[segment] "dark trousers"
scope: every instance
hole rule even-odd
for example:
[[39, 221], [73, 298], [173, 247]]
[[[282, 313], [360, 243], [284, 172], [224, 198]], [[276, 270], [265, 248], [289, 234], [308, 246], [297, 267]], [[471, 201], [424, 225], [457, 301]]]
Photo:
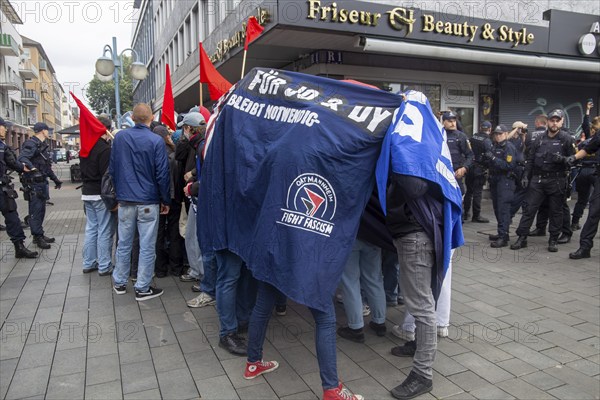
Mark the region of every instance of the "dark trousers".
[[[546, 199], [541, 205], [537, 215], [536, 222], [536, 228], [539, 230], [546, 231], [546, 227], [548, 223], [550, 210], [549, 209], [548, 200]], [[566, 234], [564, 235], [572, 236], [571, 223], [570, 209], [567, 202], [566, 197], [562, 201], [562, 218], [561, 233]]]
[[29, 223], [31, 232], [33, 236], [44, 236], [43, 223], [46, 211], [46, 201], [49, 199], [48, 194], [48, 183], [41, 183], [37, 184], [33, 184], [29, 202]]
[[581, 232], [580, 241], [580, 247], [586, 249], [591, 249], [593, 246], [593, 240], [598, 230], [600, 218], [600, 175], [597, 175], [594, 183], [594, 190], [590, 200], [589, 214]]
[[490, 179], [490, 188], [495, 216], [497, 221], [497, 232], [500, 237], [509, 240], [509, 229], [511, 217], [510, 212], [516, 185], [514, 180], [505, 176], [492, 176]]
[[160, 216], [158, 229], [156, 249], [155, 272], [164, 274], [181, 275], [183, 266], [183, 239], [179, 233], [179, 220], [181, 209], [181, 203], [173, 201], [168, 214]]
[[550, 233], [550, 241], [556, 241], [560, 234], [563, 221], [563, 203], [565, 199], [566, 182], [566, 178], [562, 177], [552, 177], [542, 178], [534, 175], [527, 191], [524, 207], [523, 215], [516, 232], [518, 236], [527, 236], [532, 225], [537, 211], [545, 199], [548, 198], [550, 223], [549, 229]]
[[596, 168], [582, 168], [580, 173], [576, 180], [576, 190], [578, 194], [578, 199], [574, 207], [572, 218], [572, 223], [578, 223], [581, 218], [586, 207], [590, 199], [590, 195], [595, 185], [594, 185], [596, 178], [594, 174]]
[[6, 226], [6, 229], [11, 241], [15, 243], [26, 240], [24, 234], [16, 207], [16, 203], [14, 203], [14, 199], [10, 199], [4, 192], [0, 190], [0, 211], [4, 217]]
[[511, 204], [511, 217], [514, 217], [518, 211], [523, 205], [527, 192], [527, 188], [524, 188], [519, 185], [517, 185], [513, 198], [513, 200]]
[[485, 175], [478, 175], [476, 176], [469, 173], [465, 178], [466, 188], [466, 192], [464, 198], [463, 214], [468, 214], [472, 203], [473, 210], [472, 214], [473, 218], [479, 218], [481, 211], [481, 203], [482, 199], [483, 187], [485, 184]]

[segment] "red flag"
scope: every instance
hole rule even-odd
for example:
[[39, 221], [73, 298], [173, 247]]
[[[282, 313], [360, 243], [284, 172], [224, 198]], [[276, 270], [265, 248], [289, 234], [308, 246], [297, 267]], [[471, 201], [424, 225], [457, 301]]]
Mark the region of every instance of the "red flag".
[[204, 50], [201, 41], [199, 45], [200, 61], [200, 83], [207, 83], [209, 90], [211, 100], [217, 100], [231, 88], [232, 84], [225, 79], [216, 69], [212, 63]]
[[244, 50], [248, 50], [248, 47], [250, 43], [260, 36], [263, 31], [264, 31], [264, 27], [262, 27], [254, 16], [251, 16], [248, 21], [246, 28], [246, 36], [245, 41]]
[[71, 91], [70, 93], [80, 110], [80, 137], [81, 147], [79, 155], [84, 158], [88, 157], [91, 150], [97, 142], [99, 138], [107, 132], [107, 129], [75, 95]]
[[166, 80], [163, 100], [163, 104], [161, 116], [161, 122], [173, 130], [173, 131], [177, 129], [175, 119], [175, 115], [174, 100], [172, 86], [171, 81], [169, 64], [166, 64]]

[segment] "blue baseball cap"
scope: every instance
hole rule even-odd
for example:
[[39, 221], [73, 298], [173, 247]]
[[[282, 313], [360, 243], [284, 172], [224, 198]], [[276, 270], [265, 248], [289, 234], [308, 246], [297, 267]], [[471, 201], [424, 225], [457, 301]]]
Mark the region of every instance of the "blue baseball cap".
[[452, 111], [448, 111], [443, 114], [442, 119], [444, 121], [453, 119], [457, 119], [457, 115]]
[[8, 127], [13, 125], [12, 122], [4, 120], [4, 119], [0, 117], [0, 126], [3, 126]]
[[483, 121], [481, 124], [481, 129], [491, 129], [492, 127], [492, 125], [490, 121]]
[[46, 124], [42, 122], [37, 122], [33, 127], [33, 131], [36, 133], [40, 132], [44, 130], [50, 130], [49, 126]]

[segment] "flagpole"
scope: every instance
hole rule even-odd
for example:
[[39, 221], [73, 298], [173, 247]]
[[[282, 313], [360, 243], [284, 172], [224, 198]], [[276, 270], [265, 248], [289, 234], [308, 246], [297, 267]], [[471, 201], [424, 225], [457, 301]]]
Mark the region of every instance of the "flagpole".
[[244, 78], [246, 63], [247, 50], [244, 50], [243, 61], [241, 73], [241, 79], [243, 79]]
[[201, 74], [201, 64], [202, 64], [201, 60], [201, 56], [202, 42], [199, 42], [199, 48], [198, 46], [199, 54], [199, 95], [200, 99], [199, 103], [201, 108], [203, 105], [203, 88]]

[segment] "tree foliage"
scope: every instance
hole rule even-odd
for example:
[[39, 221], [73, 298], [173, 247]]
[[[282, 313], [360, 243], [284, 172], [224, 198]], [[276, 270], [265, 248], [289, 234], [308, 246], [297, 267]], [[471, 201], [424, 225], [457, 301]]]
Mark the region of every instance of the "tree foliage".
[[[114, 120], [116, 116], [115, 85], [114, 79], [108, 82], [102, 82], [94, 75], [87, 89], [87, 99], [90, 106], [96, 114], [105, 113], [109, 113]], [[119, 86], [120, 108], [122, 114], [133, 109], [133, 86], [132, 79], [128, 72], [132, 61], [131, 57], [123, 57], [123, 74], [119, 68]]]

